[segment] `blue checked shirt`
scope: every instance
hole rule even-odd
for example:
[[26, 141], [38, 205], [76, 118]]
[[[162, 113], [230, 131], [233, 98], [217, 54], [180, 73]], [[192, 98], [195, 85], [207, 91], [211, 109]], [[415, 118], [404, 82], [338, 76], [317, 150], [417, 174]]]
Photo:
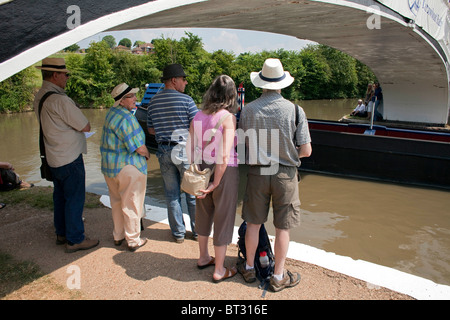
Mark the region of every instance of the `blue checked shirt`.
[[101, 152], [101, 170], [104, 175], [108, 177], [114, 177], [127, 165], [133, 165], [142, 173], [147, 174], [147, 165], [146, 158], [134, 151], [145, 143], [145, 134], [134, 115], [125, 108], [119, 106], [117, 107], [111, 107], [106, 116], [102, 134], [100, 150]]

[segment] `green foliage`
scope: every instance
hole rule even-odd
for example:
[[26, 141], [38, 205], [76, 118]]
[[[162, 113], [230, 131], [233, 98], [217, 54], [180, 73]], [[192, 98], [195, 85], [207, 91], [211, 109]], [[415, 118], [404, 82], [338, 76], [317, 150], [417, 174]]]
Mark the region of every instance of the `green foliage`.
[[79, 45], [77, 44], [73, 44], [69, 46], [65, 48], [64, 47], [64, 51], [69, 52], [75, 52], [80, 49]]
[[102, 41], [105, 41], [108, 45], [110, 48], [114, 48], [116, 46], [116, 42], [114, 37], [111, 35], [107, 35], [102, 38]]
[[66, 92], [76, 103], [86, 107], [94, 107], [109, 106], [113, 104], [113, 100], [110, 93], [115, 84], [115, 75], [112, 66], [113, 53], [105, 41], [99, 42], [91, 42], [88, 53], [84, 57], [84, 59], [75, 58], [72, 56], [67, 57], [67, 65], [72, 74], [66, 86]]
[[33, 91], [37, 75], [35, 67], [29, 67], [19, 72], [0, 83], [0, 113], [11, 112], [20, 112], [25, 110], [32, 102], [34, 98]]
[[126, 47], [131, 48], [132, 44], [131, 40], [127, 38], [124, 38], [119, 41], [119, 45], [125, 46]]
[[[111, 50], [115, 45], [114, 36], [105, 36], [101, 42], [91, 42], [86, 55], [74, 54], [65, 55], [66, 63], [71, 73], [66, 89], [67, 94], [79, 105], [85, 107], [110, 107], [114, 102], [109, 92], [118, 84], [124, 82], [131, 86], [140, 88], [138, 99], [143, 96], [146, 83], [160, 82], [162, 71], [167, 64], [178, 63], [184, 67], [187, 77], [186, 93], [192, 97], [200, 105], [204, 94], [215, 77], [221, 74], [226, 74], [233, 78], [237, 86], [242, 82], [246, 90], [246, 103], [260, 97], [261, 89], [254, 87], [250, 79], [250, 73], [260, 71], [266, 58], [280, 58], [284, 67], [295, 79], [294, 83], [282, 91], [283, 96], [290, 100], [331, 99], [363, 97], [368, 83], [377, 80], [369, 68], [353, 58], [335, 49], [322, 45], [311, 45], [300, 51], [289, 51], [281, 49], [276, 51], [265, 51], [258, 53], [244, 53], [236, 56], [231, 52], [220, 50], [210, 53], [203, 49], [202, 38], [187, 31], [180, 40], [161, 37], [152, 41], [155, 49], [153, 54], [135, 55], [129, 52]], [[36, 70], [31, 67], [0, 83], [0, 112], [21, 110], [33, 102], [33, 90], [41, 85], [35, 81]]]

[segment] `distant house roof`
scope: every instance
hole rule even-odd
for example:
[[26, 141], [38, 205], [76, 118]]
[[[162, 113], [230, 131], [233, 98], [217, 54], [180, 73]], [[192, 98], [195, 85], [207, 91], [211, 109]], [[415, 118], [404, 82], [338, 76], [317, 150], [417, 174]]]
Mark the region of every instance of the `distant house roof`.
[[151, 43], [143, 43], [138, 46], [134, 48], [133, 48], [132, 52], [136, 54], [151, 53], [155, 52], [154, 51], [154, 45]]
[[117, 46], [113, 49], [120, 51], [130, 51], [130, 48], [127, 47], [122, 45], [119, 45]]

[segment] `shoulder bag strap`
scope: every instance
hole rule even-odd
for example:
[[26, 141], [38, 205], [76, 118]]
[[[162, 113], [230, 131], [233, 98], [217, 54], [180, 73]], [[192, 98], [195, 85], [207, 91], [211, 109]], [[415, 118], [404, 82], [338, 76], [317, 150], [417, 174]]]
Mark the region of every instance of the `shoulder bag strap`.
[[39, 117], [40, 131], [39, 144], [41, 157], [44, 156], [45, 158], [45, 148], [43, 138], [43, 134], [41, 122], [41, 112], [43, 105], [44, 101], [52, 94], [56, 94], [58, 92], [52, 91], [48, 91], [50, 92], [45, 93], [41, 99], [39, 103], [39, 107], [38, 111]]
[[300, 118], [299, 111], [299, 106], [296, 104], [294, 104], [295, 110], [295, 126], [296, 130], [294, 132], [294, 144], [297, 148], [296, 134], [298, 125], [300, 120], [298, 119]]
[[[212, 129], [212, 133], [209, 139], [207, 144], [206, 144], [205, 148], [209, 145], [212, 139], [215, 135], [218, 129], [223, 122], [230, 116], [231, 116], [231, 113], [228, 112], [222, 116], [219, 120], [215, 127]], [[211, 171], [213, 173], [215, 170], [215, 166], [214, 166]]]
[[223, 122], [230, 116], [231, 116], [231, 113], [228, 112], [222, 116], [219, 120], [215, 127], [212, 129], [212, 133], [210, 137], [206, 146], [205, 145], [205, 149], [207, 145], [208, 146], [212, 139], [215, 135], [218, 129]]

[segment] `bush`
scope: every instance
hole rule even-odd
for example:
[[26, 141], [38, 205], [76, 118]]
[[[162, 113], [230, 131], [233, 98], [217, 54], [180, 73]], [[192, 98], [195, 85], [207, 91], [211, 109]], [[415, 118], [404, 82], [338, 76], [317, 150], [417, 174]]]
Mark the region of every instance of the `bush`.
[[[69, 54], [65, 56], [67, 65], [72, 74], [67, 83], [66, 92], [78, 105], [86, 107], [110, 107], [114, 102], [110, 94], [113, 88], [120, 83], [124, 82], [133, 87], [139, 87], [138, 99], [142, 98], [147, 83], [160, 82], [163, 68], [169, 63], [180, 63], [188, 76], [188, 83], [185, 93], [191, 96], [197, 104], [201, 104], [203, 96], [214, 78], [221, 74], [227, 74], [234, 80], [237, 86], [242, 82], [246, 91], [245, 101], [249, 102], [259, 97], [262, 89], [254, 87], [250, 79], [250, 72], [260, 71], [266, 58], [279, 58], [282, 62], [285, 70], [289, 71], [295, 79], [294, 83], [282, 91], [283, 96], [290, 100], [331, 99], [363, 97], [368, 83], [377, 80], [370, 69], [355, 59], [335, 49], [322, 45], [311, 45], [299, 52], [282, 50], [256, 53], [243, 53], [236, 57], [233, 53], [220, 50], [210, 53], [203, 49], [202, 39], [188, 32], [179, 40], [161, 38], [153, 40], [154, 53], [147, 55], [135, 55], [128, 52], [112, 50], [106, 41], [92, 42], [85, 55]], [[36, 71], [30, 67], [0, 83], [0, 112], [14, 112], [22, 110], [33, 101], [33, 90], [36, 86], [35, 76]]]
[[34, 99], [34, 88], [37, 77], [37, 74], [33, 67], [29, 67], [1, 82], [0, 83], [0, 113], [11, 112], [21, 112], [27, 109]]

